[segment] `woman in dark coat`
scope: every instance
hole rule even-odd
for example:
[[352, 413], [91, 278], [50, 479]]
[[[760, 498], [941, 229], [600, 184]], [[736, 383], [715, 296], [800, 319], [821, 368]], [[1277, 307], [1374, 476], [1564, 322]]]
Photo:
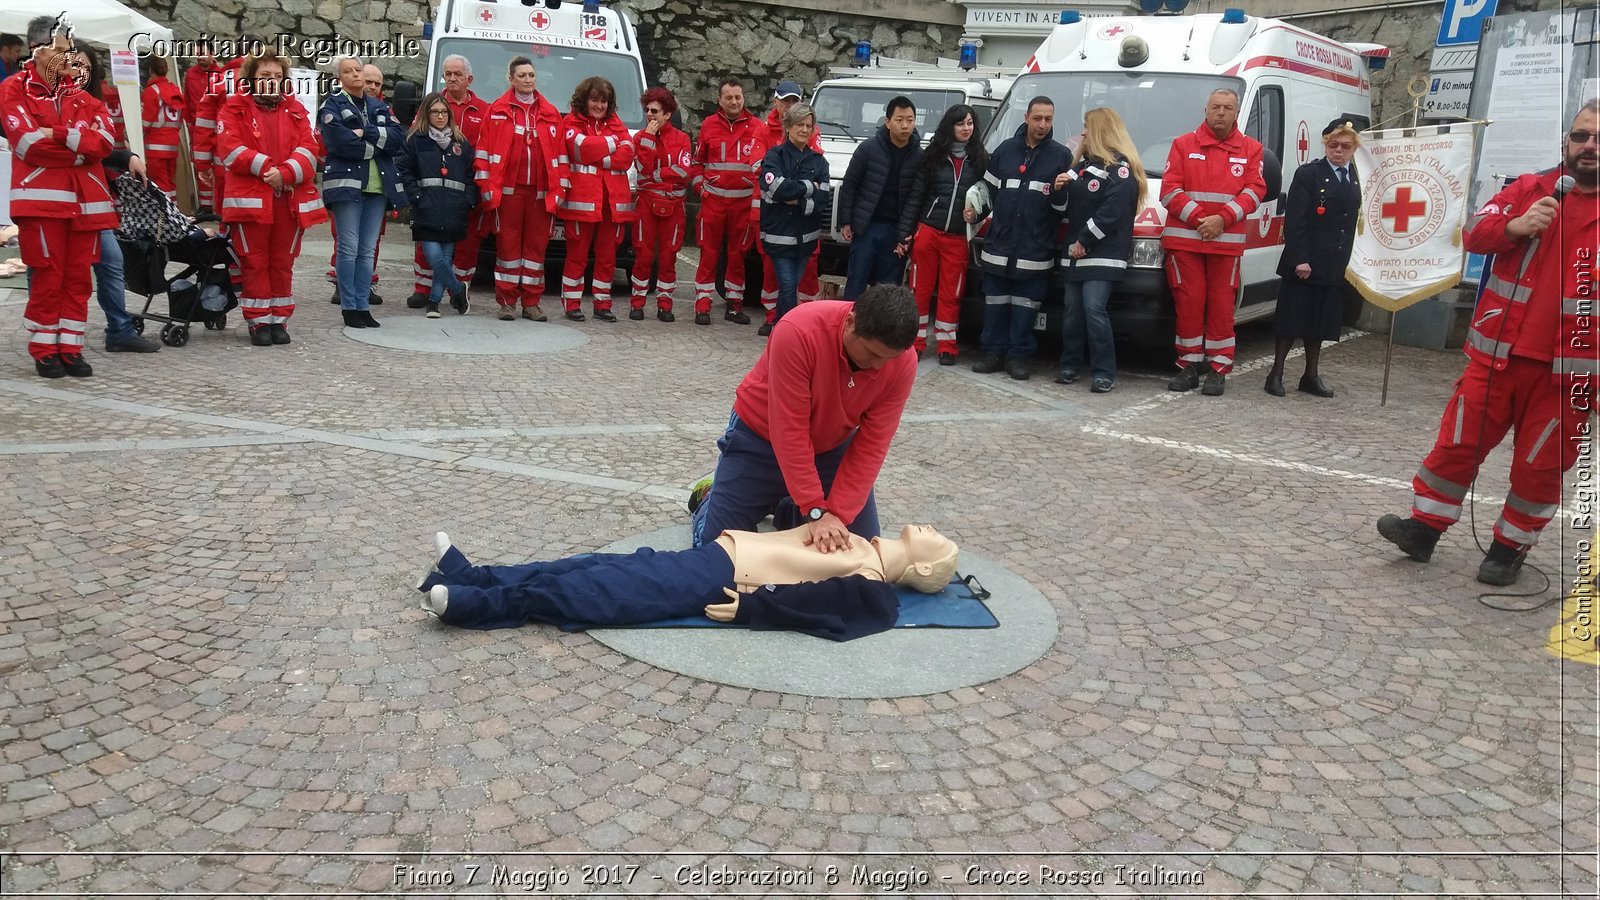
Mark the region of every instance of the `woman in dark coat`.
[[781, 117], [787, 140], [769, 150], [764, 157], [758, 177], [760, 193], [760, 239], [777, 277], [779, 294], [774, 325], [797, 304], [798, 284], [830, 216], [831, 186], [826, 158], [808, 146], [817, 121], [811, 107], [802, 102], [794, 105]]
[[478, 192], [473, 175], [474, 150], [453, 119], [452, 109], [442, 93], [430, 93], [424, 100], [397, 161], [402, 181], [413, 210], [411, 225], [415, 242], [419, 245], [434, 274], [425, 316], [438, 319], [440, 303], [447, 293], [455, 313], [464, 315], [468, 309], [467, 288], [458, 278], [453, 267], [454, 245], [466, 237], [469, 215], [477, 203]]
[[1351, 161], [1361, 140], [1351, 121], [1334, 120], [1323, 131], [1325, 157], [1298, 167], [1288, 193], [1285, 220], [1285, 244], [1277, 271], [1282, 279], [1276, 313], [1276, 359], [1264, 386], [1268, 394], [1284, 397], [1283, 373], [1286, 357], [1297, 337], [1305, 343], [1306, 365], [1298, 390], [1320, 397], [1333, 397], [1333, 392], [1319, 377], [1320, 342], [1338, 340], [1343, 317], [1345, 273], [1352, 251], [1361, 199], [1360, 183]]

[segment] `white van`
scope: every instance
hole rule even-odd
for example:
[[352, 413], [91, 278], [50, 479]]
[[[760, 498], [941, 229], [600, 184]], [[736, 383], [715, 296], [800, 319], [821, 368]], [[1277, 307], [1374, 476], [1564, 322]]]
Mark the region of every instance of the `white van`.
[[[858, 144], [873, 137], [884, 120], [884, 107], [894, 96], [906, 96], [916, 106], [916, 126], [925, 144], [949, 107], [965, 103], [973, 107], [979, 135], [989, 125], [1016, 73], [1012, 70], [958, 68], [953, 64], [933, 64], [879, 57], [867, 68], [832, 67], [830, 77], [817, 85], [810, 102], [816, 114], [819, 136], [836, 194]], [[830, 231], [824, 238], [819, 268], [823, 274], [844, 276], [849, 247], [838, 236], [838, 207], [835, 203]]]
[[[991, 150], [1018, 130], [1031, 97], [1047, 96], [1055, 102], [1055, 139], [1074, 148], [1087, 110], [1105, 105], [1116, 110], [1126, 123], [1150, 177], [1149, 188], [1136, 224], [1128, 274], [1115, 290], [1110, 307], [1114, 331], [1121, 337], [1149, 346], [1170, 346], [1173, 333], [1173, 307], [1159, 240], [1166, 214], [1159, 202], [1160, 178], [1173, 139], [1200, 126], [1208, 94], [1217, 87], [1234, 88], [1241, 97], [1240, 128], [1263, 145], [1269, 201], [1256, 210], [1242, 265], [1235, 320], [1242, 322], [1272, 315], [1275, 309], [1278, 281], [1276, 267], [1283, 241], [1283, 188], [1299, 165], [1321, 156], [1321, 129], [1336, 117], [1351, 120], [1359, 131], [1370, 125], [1368, 66], [1380, 68], [1388, 53], [1381, 45], [1346, 45], [1280, 20], [1253, 17], [1233, 8], [1218, 15], [1085, 18], [1069, 10], [1018, 76], [984, 140]], [[981, 321], [981, 301], [969, 297], [964, 309], [968, 321]], [[1059, 310], [1060, 291], [1053, 291], [1047, 311]], [[1046, 331], [1048, 314], [1042, 311], [1036, 328]]]

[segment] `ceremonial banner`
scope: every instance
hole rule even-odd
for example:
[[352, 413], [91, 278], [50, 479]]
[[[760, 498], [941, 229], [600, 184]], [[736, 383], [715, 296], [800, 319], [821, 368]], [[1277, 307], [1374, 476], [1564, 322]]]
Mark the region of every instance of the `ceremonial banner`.
[[1465, 256], [1460, 235], [1468, 210], [1467, 200], [1473, 151], [1472, 125], [1468, 124], [1382, 131], [1366, 134], [1355, 161], [1364, 185], [1362, 212], [1346, 278], [1367, 300], [1382, 309], [1397, 311], [1458, 284]]

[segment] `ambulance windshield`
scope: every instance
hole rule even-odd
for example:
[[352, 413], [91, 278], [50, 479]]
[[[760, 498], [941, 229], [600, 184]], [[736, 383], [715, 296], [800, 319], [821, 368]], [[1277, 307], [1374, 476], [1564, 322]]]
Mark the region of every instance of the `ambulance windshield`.
[[[564, 115], [569, 111], [572, 93], [579, 82], [588, 77], [597, 75], [611, 82], [617, 93], [617, 112], [624, 123], [634, 130], [644, 127], [644, 118], [639, 99], [643, 92], [642, 75], [635, 59], [625, 54], [507, 40], [445, 38], [438, 41], [432, 55], [440, 60], [457, 53], [470, 61], [474, 81], [471, 89], [490, 103], [508, 90], [507, 69], [511, 59], [521, 55], [531, 58], [537, 71], [537, 90]], [[443, 90], [442, 75], [437, 77], [433, 90]]]
[[1105, 106], [1116, 110], [1124, 121], [1150, 177], [1160, 177], [1173, 138], [1193, 130], [1203, 121], [1207, 98], [1214, 89], [1226, 87], [1244, 93], [1242, 80], [1230, 77], [1117, 71], [1113, 72], [1071, 72], [1027, 74], [1018, 78], [985, 138], [985, 145], [991, 151], [1023, 125], [1029, 100], [1042, 95], [1054, 101], [1054, 139], [1076, 151], [1086, 111]]
[[817, 88], [811, 104], [817, 116], [817, 124], [822, 137], [862, 140], [873, 137], [884, 118], [884, 109], [890, 99], [902, 95], [911, 100], [916, 110], [916, 127], [925, 139], [931, 137], [931, 133], [949, 107], [966, 101], [963, 91], [919, 90], [889, 86], [826, 84]]

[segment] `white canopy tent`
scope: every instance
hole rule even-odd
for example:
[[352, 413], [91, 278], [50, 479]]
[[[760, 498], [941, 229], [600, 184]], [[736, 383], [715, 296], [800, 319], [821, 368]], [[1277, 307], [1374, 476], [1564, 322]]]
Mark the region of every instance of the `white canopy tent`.
[[[115, 50], [148, 51], [155, 40], [170, 42], [173, 38], [171, 29], [154, 21], [116, 0], [26, 0], [22, 4], [0, 8], [0, 31], [26, 36], [28, 22], [40, 15], [64, 14], [72, 29], [73, 39]], [[139, 84], [116, 84], [122, 107], [130, 145], [137, 153], [143, 150]], [[9, 146], [0, 141], [0, 222], [9, 221], [8, 204], [11, 156]], [[111, 82], [109, 68], [106, 79]]]

